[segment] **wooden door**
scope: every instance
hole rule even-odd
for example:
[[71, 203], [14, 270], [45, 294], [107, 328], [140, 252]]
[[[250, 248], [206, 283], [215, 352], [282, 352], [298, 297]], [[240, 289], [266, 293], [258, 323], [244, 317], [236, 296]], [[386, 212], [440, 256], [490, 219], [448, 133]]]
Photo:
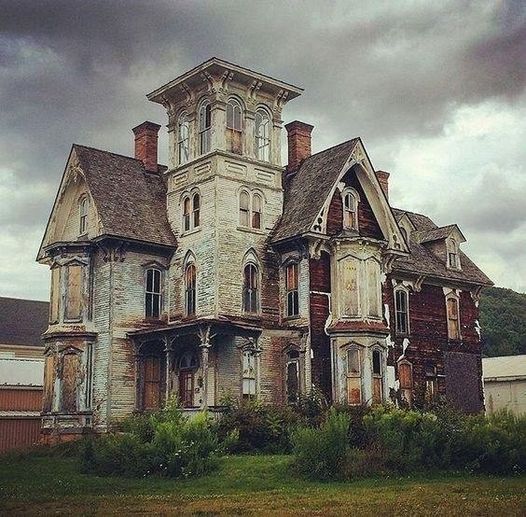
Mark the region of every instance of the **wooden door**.
[[162, 400], [161, 393], [161, 358], [158, 356], [146, 356], [143, 361], [143, 410], [153, 410], [160, 409]]

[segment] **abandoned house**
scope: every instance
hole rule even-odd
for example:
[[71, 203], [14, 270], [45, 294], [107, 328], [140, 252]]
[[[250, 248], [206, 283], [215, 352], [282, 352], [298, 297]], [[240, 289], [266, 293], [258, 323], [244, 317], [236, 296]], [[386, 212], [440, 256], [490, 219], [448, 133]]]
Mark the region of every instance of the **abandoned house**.
[[388, 194], [388, 173], [375, 170], [360, 138], [354, 138], [311, 156], [311, 125], [296, 120], [287, 124], [288, 164], [281, 165], [282, 109], [303, 92], [300, 88], [214, 57], [149, 94], [146, 98], [165, 107], [168, 116], [169, 166], [158, 165], [158, 125], [147, 121], [134, 128], [135, 154], [134, 158], [73, 144], [37, 259], [51, 268], [50, 324], [44, 335], [46, 353], [42, 432], [72, 435], [91, 429], [102, 432], [110, 423], [133, 412], [157, 409], [173, 394], [187, 411], [219, 411], [224, 397], [253, 398], [276, 404], [294, 403], [314, 386], [334, 402], [364, 404], [444, 396], [466, 411], [483, 410], [478, 305], [479, 291], [491, 281], [460, 249], [465, 238], [457, 224], [439, 227], [429, 217], [391, 207]]

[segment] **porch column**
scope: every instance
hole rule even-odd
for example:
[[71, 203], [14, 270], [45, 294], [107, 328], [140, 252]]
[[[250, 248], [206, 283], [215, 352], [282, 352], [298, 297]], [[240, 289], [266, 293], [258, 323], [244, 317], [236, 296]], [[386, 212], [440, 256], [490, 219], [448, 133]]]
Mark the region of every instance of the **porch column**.
[[167, 337], [169, 336], [163, 336], [163, 341], [165, 346], [164, 350], [166, 355], [165, 360], [165, 406], [169, 398], [171, 391], [171, 375], [172, 369], [173, 349], [172, 340]]
[[202, 374], [203, 378], [202, 397], [201, 410], [206, 410], [208, 407], [208, 386], [209, 354], [209, 350], [211, 346], [210, 339], [211, 339], [210, 332], [210, 327], [206, 327], [206, 329], [200, 329], [199, 333], [201, 354]]

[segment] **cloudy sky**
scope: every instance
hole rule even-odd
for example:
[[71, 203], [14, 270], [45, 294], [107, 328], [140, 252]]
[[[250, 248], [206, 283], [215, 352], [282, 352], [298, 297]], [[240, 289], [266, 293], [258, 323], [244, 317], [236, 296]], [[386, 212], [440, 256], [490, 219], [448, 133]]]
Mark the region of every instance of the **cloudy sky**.
[[[0, 296], [47, 299], [49, 287], [48, 270], [34, 261], [71, 144], [75, 142], [132, 155], [132, 127], [146, 119], [166, 124], [163, 108], [147, 101], [145, 94], [212, 56], [217, 56], [306, 88], [303, 95], [285, 108], [284, 121], [299, 119], [315, 125], [312, 144], [315, 152], [358, 135], [362, 137], [375, 167], [391, 172], [391, 198], [393, 206], [426, 213], [441, 225], [457, 222], [469, 240], [463, 248], [498, 285], [526, 292], [526, 4], [523, 0], [435, 1], [271, 1], [80, 1], [0, 0]], [[166, 159], [166, 138], [162, 138], [161, 158]]]

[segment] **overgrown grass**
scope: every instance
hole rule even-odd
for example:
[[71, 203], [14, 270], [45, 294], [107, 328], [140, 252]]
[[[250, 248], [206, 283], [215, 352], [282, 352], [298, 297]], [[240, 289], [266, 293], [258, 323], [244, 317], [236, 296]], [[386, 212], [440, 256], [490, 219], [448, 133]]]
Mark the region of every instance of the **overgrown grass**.
[[395, 514], [426, 515], [439, 513], [449, 515], [473, 514], [482, 515], [524, 515], [526, 511], [526, 477], [509, 478], [455, 475], [424, 477], [394, 477], [386, 479], [372, 478], [349, 483], [307, 481], [293, 476], [290, 467], [290, 457], [263, 455], [231, 456], [220, 460], [219, 470], [200, 478], [175, 480], [157, 477], [138, 479], [93, 476], [80, 473], [78, 458], [69, 456], [35, 456], [30, 454], [0, 458], [0, 514], [69, 514], [184, 513], [282, 515], [317, 514], [348, 515], [351, 507], [356, 514]]

